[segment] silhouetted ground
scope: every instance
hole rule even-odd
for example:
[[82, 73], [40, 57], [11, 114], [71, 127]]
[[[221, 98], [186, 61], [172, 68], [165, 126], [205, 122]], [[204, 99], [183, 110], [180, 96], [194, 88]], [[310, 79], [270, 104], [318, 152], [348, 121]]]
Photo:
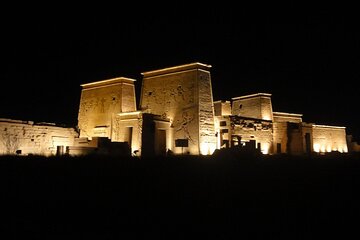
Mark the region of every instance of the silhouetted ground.
[[359, 155], [341, 155], [302, 157], [291, 157], [286, 155], [268, 156], [216, 154], [216, 156], [206, 157], [185, 156], [162, 158], [138, 158], [74, 157], [0, 157], [2, 234], [11, 234], [3, 239], [181, 239], [323, 239], [330, 237], [336, 237], [340, 239], [355, 239], [359, 237], [359, 214], [360, 160]]

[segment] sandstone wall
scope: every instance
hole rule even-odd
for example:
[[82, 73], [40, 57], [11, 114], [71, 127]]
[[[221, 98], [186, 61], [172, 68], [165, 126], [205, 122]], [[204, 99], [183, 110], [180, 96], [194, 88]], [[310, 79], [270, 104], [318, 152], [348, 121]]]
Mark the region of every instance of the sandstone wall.
[[232, 136], [241, 136], [241, 141], [245, 142], [249, 142], [251, 140], [256, 140], [257, 147], [260, 142], [260, 149], [262, 153], [267, 154], [273, 152], [272, 148], [273, 138], [272, 122], [268, 121], [254, 120], [250, 119], [246, 119], [239, 117], [235, 116], [231, 116], [232, 130]]
[[289, 122], [298, 123], [302, 122], [302, 114], [287, 113], [281, 112], [273, 112], [273, 121], [276, 122]]
[[80, 137], [110, 137], [111, 129], [110, 131], [111, 122], [113, 115], [121, 112], [136, 111], [136, 105], [134, 85], [134, 80], [125, 78], [116, 78], [114, 79], [106, 80], [82, 85], [80, 104], [78, 118], [78, 124], [80, 131]]
[[288, 122], [288, 137], [287, 152], [293, 154], [301, 154], [305, 153], [304, 148], [304, 138], [301, 126], [301, 124], [296, 123]]
[[288, 135], [288, 131], [287, 122], [274, 122], [273, 125], [273, 153], [277, 153], [277, 147], [279, 143], [280, 145], [280, 153], [287, 153]]
[[231, 105], [230, 101], [214, 101], [214, 115], [217, 116], [227, 116], [231, 115]]
[[260, 93], [256, 94], [255, 94], [234, 98], [233, 97], [232, 108], [232, 115], [239, 115], [237, 116], [252, 118], [266, 120], [273, 120], [272, 105], [271, 101], [270, 94]]
[[210, 73], [207, 71], [199, 70], [198, 82], [199, 90], [199, 128], [200, 134], [199, 138], [200, 144], [200, 153], [204, 155], [208, 155], [213, 153], [216, 148], [216, 141], [214, 123], [214, 116], [213, 101], [211, 81]]
[[296, 119], [291, 120], [291, 118], [289, 122], [284, 121], [274, 122], [273, 125], [273, 153], [277, 153], [278, 149], [278, 144], [280, 144], [281, 149], [280, 153], [299, 154], [309, 153], [313, 151], [312, 144], [312, 124], [303, 123], [298, 121], [300, 119]]
[[132, 113], [122, 113], [115, 115], [113, 121], [111, 139], [115, 142], [128, 142], [130, 149], [131, 147], [131, 152], [138, 151], [138, 154], [141, 155], [142, 141], [141, 142], [142, 135], [143, 121], [141, 112], [134, 112]]
[[348, 149], [346, 139], [346, 131], [345, 127], [328, 126], [322, 125], [313, 125], [312, 132], [313, 130], [313, 148], [315, 152], [328, 152], [335, 151], [344, 152], [348, 152]]
[[74, 128], [69, 128], [57, 126], [55, 124], [43, 123], [35, 123], [31, 121], [25, 121], [6, 119], [0, 119], [0, 154], [17, 154], [26, 155], [30, 154], [43, 155], [47, 156], [56, 154], [58, 146], [61, 148], [62, 153], [65, 153], [67, 146], [71, 146], [74, 144], [74, 140], [78, 135]]
[[251, 99], [237, 99], [233, 100], [232, 105], [232, 115], [236, 115], [239, 116], [252, 118], [261, 119], [261, 117], [260, 98], [253, 98]]
[[[185, 150], [198, 155], [199, 133], [199, 107], [197, 99], [198, 97], [197, 89], [198, 87], [195, 80], [197, 75], [197, 71], [189, 71], [168, 75], [164, 75], [156, 77], [143, 79], [143, 86], [141, 100], [141, 109], [161, 116], [165, 119], [168, 118], [171, 120], [174, 131], [174, 139], [189, 139], [189, 149]], [[180, 153], [182, 149], [175, 148], [174, 153]]]
[[141, 109], [150, 113], [162, 116], [163, 119], [170, 119], [171, 125], [174, 129], [173, 134], [173, 139], [188, 139], [188, 147], [184, 148], [176, 147], [172, 151], [179, 154], [183, 152], [196, 155], [200, 153], [200, 147], [201, 143], [212, 144], [215, 151], [216, 141], [214, 127], [212, 97], [210, 73], [208, 71], [209, 67], [201, 64], [188, 64], [190, 65], [179, 66], [172, 68], [143, 73], [142, 93], [140, 103]]
[[217, 149], [224, 148], [232, 147], [233, 146], [232, 137], [231, 139], [232, 133], [232, 126], [230, 116], [215, 116], [214, 123], [215, 121], [215, 130], [217, 137]]

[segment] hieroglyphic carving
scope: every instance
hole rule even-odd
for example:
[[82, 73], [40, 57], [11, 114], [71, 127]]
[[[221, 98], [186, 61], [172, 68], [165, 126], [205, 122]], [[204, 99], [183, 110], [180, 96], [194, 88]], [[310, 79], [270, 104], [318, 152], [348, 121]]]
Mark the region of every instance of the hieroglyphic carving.
[[114, 112], [116, 111], [116, 106], [118, 103], [119, 98], [120, 100], [120, 94], [115, 92], [111, 92], [109, 96], [110, 100], [109, 108], [109, 112], [113, 113]]
[[78, 120], [78, 126], [84, 135], [89, 136], [89, 135], [87, 132], [89, 117], [88, 118], [88, 113], [92, 108], [92, 102], [90, 101], [81, 101], [80, 106]]
[[9, 154], [15, 154], [16, 150], [17, 150], [20, 144], [20, 140], [18, 135], [16, 134], [12, 134], [7, 131], [4, 131], [1, 135], [0, 137], [2, 145], [4, 146], [6, 152], [4, 153]]
[[100, 107], [99, 105], [99, 111], [100, 113], [104, 113], [105, 111], [105, 102], [106, 102], [105, 98], [103, 98], [99, 99], [99, 101], [100, 105], [99, 103]]
[[256, 119], [252, 119], [242, 118], [238, 116], [230, 116], [231, 124], [231, 129], [234, 130], [235, 128], [251, 130], [272, 130], [272, 122], [270, 121]]
[[138, 119], [138, 126], [139, 136], [143, 135], [142, 134], [143, 123], [143, 119], [144, 118], [140, 117]]
[[185, 94], [187, 90], [186, 90], [181, 86], [183, 85], [179, 85], [175, 88], [173, 87], [169, 92], [170, 98], [171, 96], [173, 100], [174, 99], [175, 102], [178, 102], [185, 101]]
[[151, 107], [151, 111], [162, 111], [158, 114], [164, 118], [171, 117], [170, 111], [179, 107], [179, 106], [183, 107], [190, 104], [191, 106], [194, 102], [194, 83], [189, 84], [185, 84], [186, 81], [179, 82], [175, 81], [171, 81], [165, 86], [159, 86], [161, 87], [153, 86], [144, 89], [144, 94], [145, 96], [142, 103], [143, 111]]
[[94, 134], [93, 130], [96, 125], [102, 125], [106, 126], [111, 124], [111, 117], [113, 113], [121, 112], [121, 86], [114, 86], [112, 87], [108, 87], [86, 90], [82, 91], [79, 111], [78, 120], [78, 126], [80, 130], [82, 137], [90, 137]]
[[189, 130], [189, 123], [190, 123], [194, 120], [194, 116], [186, 111], [185, 110], [182, 114], [182, 118], [181, 121], [177, 121], [179, 122], [176, 127], [176, 132], [182, 131], [184, 133], [184, 137], [188, 139], [192, 144], [196, 144], [196, 142], [191, 136], [191, 134]]
[[115, 141], [119, 141], [119, 135], [120, 123], [120, 119], [117, 117], [114, 118], [112, 129], [113, 128], [112, 132], [113, 140]]

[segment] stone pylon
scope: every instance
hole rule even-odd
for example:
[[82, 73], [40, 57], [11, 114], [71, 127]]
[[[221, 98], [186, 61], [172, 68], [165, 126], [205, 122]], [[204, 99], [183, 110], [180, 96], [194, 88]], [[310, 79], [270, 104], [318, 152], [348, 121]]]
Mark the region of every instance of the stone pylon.
[[82, 87], [78, 118], [78, 126], [80, 130], [80, 137], [85, 137], [89, 138], [94, 137], [106, 137], [111, 138], [111, 129], [113, 116], [119, 113], [136, 111], [136, 101], [134, 84], [135, 80], [133, 79], [122, 77], [110, 79], [80, 85]]
[[192, 63], [142, 73], [143, 77], [140, 102], [140, 109], [144, 111], [161, 116], [165, 119], [170, 119], [172, 131], [172, 134], [166, 138], [172, 142], [172, 152], [179, 154], [191, 154], [195, 155], [202, 154], [212, 154], [216, 147], [216, 140], [214, 124], [214, 118], [213, 99], [210, 70], [211, 65], [199, 63]]

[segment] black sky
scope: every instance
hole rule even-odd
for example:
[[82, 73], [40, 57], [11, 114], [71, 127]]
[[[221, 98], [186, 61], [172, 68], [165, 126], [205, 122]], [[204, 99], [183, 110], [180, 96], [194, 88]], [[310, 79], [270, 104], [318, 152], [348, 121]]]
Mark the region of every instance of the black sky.
[[115, 8], [92, 8], [91, 12], [83, 8], [74, 9], [69, 7], [49, 6], [44, 10], [30, 11], [25, 7], [4, 9], [4, 13], [1, 18], [1, 65], [0, 78], [2, 83], [0, 117], [27, 120], [62, 123], [70, 125], [76, 125], [81, 88], [79, 84], [122, 76], [136, 79], [137, 92], [140, 94], [141, 72], [193, 62], [200, 62], [212, 65], [212, 79], [214, 100], [229, 100], [233, 97], [259, 92], [271, 92], [274, 111], [302, 113], [304, 121], [325, 124], [346, 126], [349, 133], [360, 137], [358, 106], [358, 92], [360, 40], [359, 19], [355, 8], [350, 7], [329, 9], [293, 6], [288, 8], [266, 7], [261, 9], [242, 5], [213, 6], [199, 7], [179, 4], [174, 6], [147, 8], [126, 8], [122, 6]]

